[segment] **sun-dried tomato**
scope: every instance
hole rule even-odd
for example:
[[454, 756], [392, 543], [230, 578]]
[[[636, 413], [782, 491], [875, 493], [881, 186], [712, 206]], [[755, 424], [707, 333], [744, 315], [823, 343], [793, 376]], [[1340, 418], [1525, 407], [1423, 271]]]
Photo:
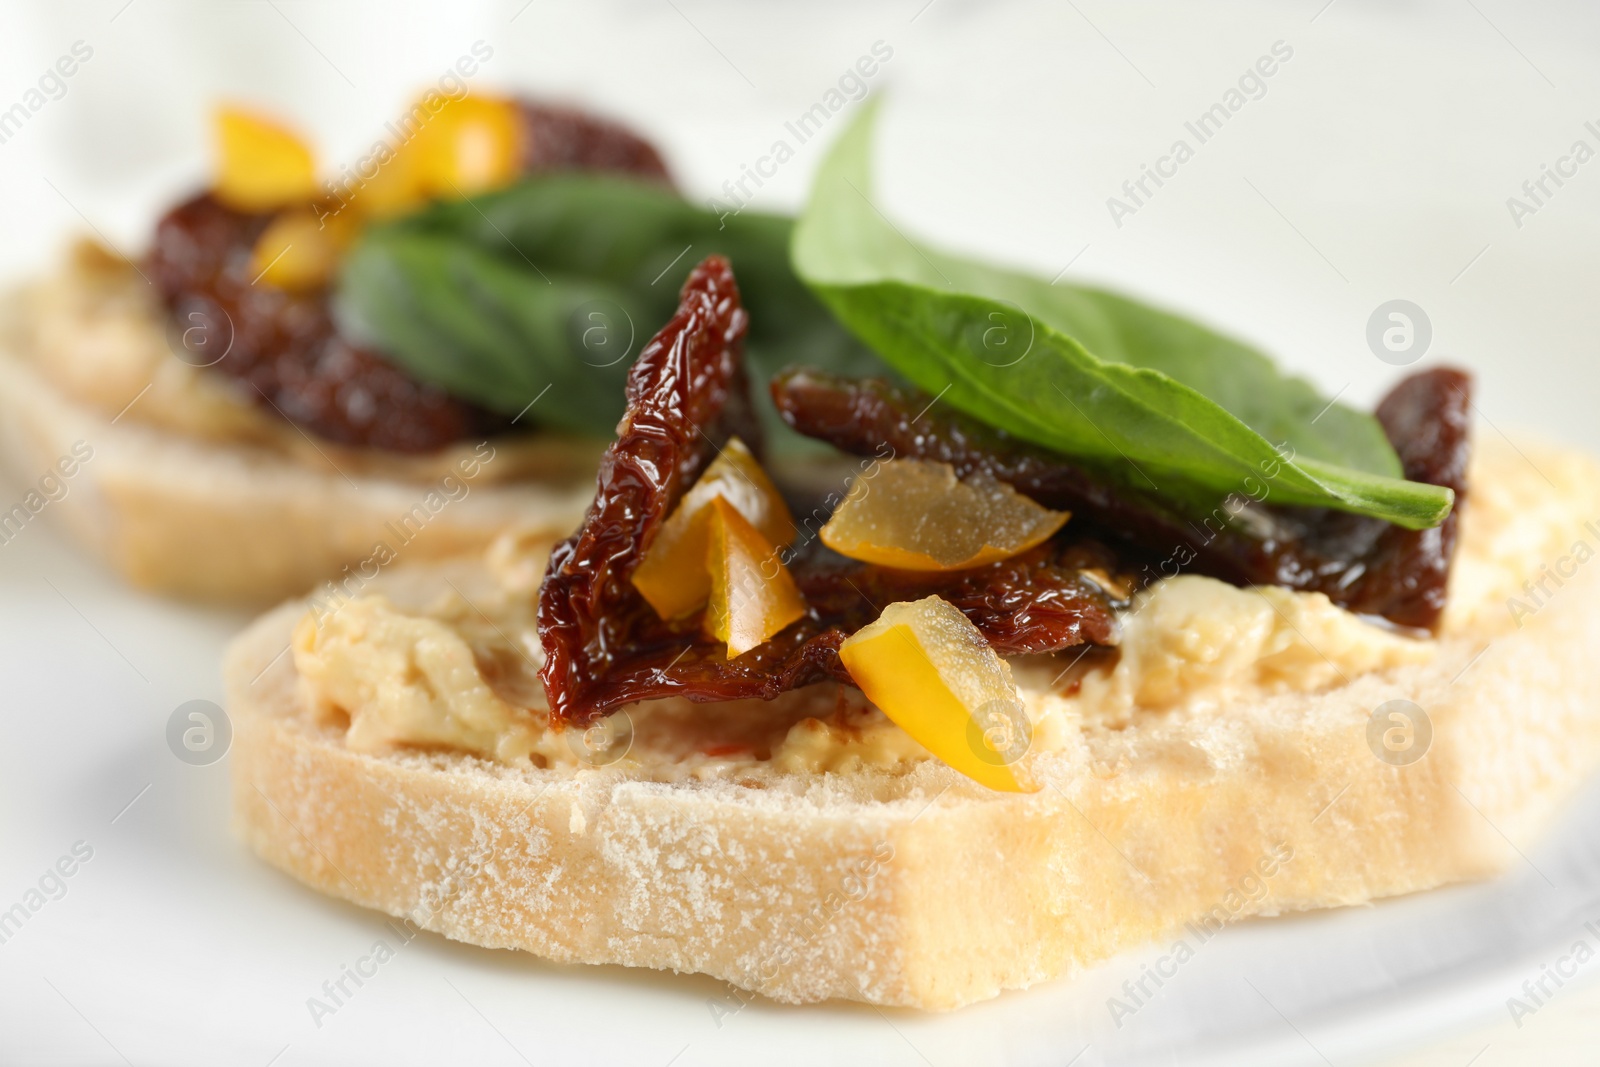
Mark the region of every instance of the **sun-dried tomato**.
[[[631, 702], [677, 696], [700, 702], [774, 698], [786, 691], [824, 680], [855, 685], [838, 658], [838, 648], [849, 635], [875, 619], [888, 603], [939, 595], [963, 611], [1001, 655], [1041, 654], [1085, 644], [1112, 645], [1119, 635], [1114, 608], [1123, 605], [1085, 573], [1085, 569], [1103, 570], [1113, 562], [1110, 551], [1094, 544], [1070, 544], [1057, 539], [1010, 560], [969, 571], [919, 574], [893, 571], [844, 559], [818, 546], [791, 566], [793, 575], [808, 603], [807, 615], [765, 643], [731, 661], [720, 644], [706, 640], [694, 629], [676, 631], [625, 608], [622, 616], [635, 622], [621, 647], [558, 714], [582, 722]], [[555, 708], [558, 699], [547, 678], [547, 691]]]
[[[1210, 575], [1241, 585], [1270, 584], [1323, 593], [1345, 608], [1416, 628], [1435, 628], [1442, 610], [1456, 535], [1456, 511], [1434, 530], [1410, 531], [1379, 520], [1325, 510], [1255, 504], [1236, 493], [1248, 514], [1241, 521], [1221, 505], [1211, 516], [1191, 516], [1159, 498], [1115, 483], [1087, 469], [945, 407], [931, 406], [929, 397], [880, 379], [853, 380], [797, 369], [775, 379], [770, 388], [781, 415], [794, 429], [857, 455], [874, 456], [886, 445], [898, 455], [950, 463], [960, 476], [983, 470], [1047, 507], [1073, 511], [1075, 527], [1087, 525], [1109, 540], [1127, 544], [1151, 561], [1145, 580], [1186, 572]], [[1397, 385], [1376, 412], [1410, 479], [1450, 487], [1464, 500], [1469, 444], [1469, 375], [1445, 367], [1413, 375]]]
[[876, 617], [886, 603], [940, 594], [965, 612], [1001, 653], [1014, 654], [1052, 651], [1086, 642], [1110, 644], [1117, 636], [1113, 599], [1093, 575], [1103, 578], [1116, 569], [1116, 558], [1102, 546], [1054, 540], [1011, 560], [962, 572], [917, 575], [844, 560], [813, 541], [789, 566], [808, 607], [806, 616], [748, 653], [729, 661], [722, 646], [700, 634], [698, 621], [663, 622], [628, 581], [670, 511], [731, 434], [756, 442], [741, 365], [746, 319], [727, 260], [712, 256], [695, 268], [683, 290], [679, 312], [644, 349], [629, 373], [627, 410], [617, 439], [601, 461], [597, 494], [578, 533], [555, 549], [539, 597], [538, 625], [547, 660], [541, 674], [553, 714], [560, 720], [584, 723], [628, 702], [671, 696], [708, 701], [774, 697], [786, 690], [827, 679], [850, 683], [836, 652], [846, 636]]
[[1277, 547], [1280, 560], [1299, 552], [1310, 561], [1296, 566], [1314, 575], [1305, 587], [1320, 591], [1352, 611], [1386, 618], [1400, 625], [1435, 630], [1445, 608], [1449, 575], [1458, 536], [1458, 520], [1468, 495], [1467, 472], [1470, 456], [1471, 398], [1472, 379], [1468, 373], [1448, 367], [1412, 374], [1397, 384], [1376, 408], [1376, 416], [1395, 449], [1407, 479], [1452, 488], [1456, 506], [1438, 527], [1413, 531], [1374, 519], [1327, 511], [1301, 510], [1291, 513], [1299, 522], [1300, 539]]
[[648, 142], [625, 127], [574, 108], [524, 102], [518, 102], [525, 135], [521, 170], [527, 174], [564, 170], [592, 170], [625, 173], [670, 184], [670, 176], [657, 150]]
[[273, 215], [246, 213], [223, 205], [208, 192], [177, 206], [159, 221], [145, 269], [163, 295], [176, 331], [193, 331], [205, 341], [181, 358], [221, 356], [208, 369], [243, 382], [253, 402], [329, 441], [406, 453], [430, 452], [459, 439], [502, 430], [507, 420], [420, 382], [376, 352], [345, 339], [335, 327], [327, 289], [295, 292], [255, 282], [251, 251]]
[[653, 613], [628, 580], [677, 499], [692, 484], [730, 433], [729, 421], [742, 410], [737, 396], [747, 392], [742, 369], [742, 345], [748, 323], [728, 261], [713, 255], [694, 268], [683, 286], [677, 313], [643, 349], [630, 370], [627, 385], [627, 409], [615, 440], [601, 460], [595, 497], [578, 532], [554, 550], [539, 594], [538, 629], [547, 660], [540, 673], [556, 717], [571, 720], [593, 717], [589, 692], [621, 656], [636, 652], [642, 632], [652, 628]]
[[[159, 221], [145, 267], [160, 292], [177, 331], [201, 331], [206, 345], [182, 356], [187, 359], [226, 350], [227, 355], [209, 367], [244, 383], [252, 401], [328, 441], [405, 453], [431, 452], [459, 440], [506, 431], [510, 420], [417, 380], [376, 351], [342, 336], [332, 314], [328, 288], [294, 293], [257, 282], [251, 254], [273, 214], [238, 211], [203, 193], [175, 207]], [[650, 144], [620, 126], [574, 109], [519, 103], [526, 147], [521, 164], [522, 173], [574, 170], [612, 170], [670, 183], [660, 156]]]
[[849, 634], [877, 618], [886, 604], [937, 595], [960, 608], [1003, 656], [1051, 652], [1085, 643], [1112, 645], [1119, 637], [1113, 608], [1123, 606], [1134, 578], [1125, 572], [1116, 554], [1099, 542], [1063, 533], [1047, 542], [1009, 559], [976, 568], [946, 572], [901, 571], [848, 560], [816, 545], [794, 565], [796, 582], [816, 618]]

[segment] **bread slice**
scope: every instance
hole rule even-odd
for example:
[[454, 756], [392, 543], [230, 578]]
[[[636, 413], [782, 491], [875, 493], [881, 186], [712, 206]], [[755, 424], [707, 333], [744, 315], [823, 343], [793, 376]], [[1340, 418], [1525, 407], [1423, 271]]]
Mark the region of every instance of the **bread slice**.
[[24, 485], [25, 496], [0, 513], [0, 543], [18, 536], [46, 511], [59, 519], [79, 543], [137, 587], [187, 597], [269, 604], [355, 569], [388, 566], [373, 559], [427, 560], [481, 548], [513, 522], [561, 537], [576, 526], [592, 493], [592, 475], [601, 444], [534, 435], [469, 444], [424, 457], [399, 456], [317, 442], [229, 391], [226, 378], [179, 360], [168, 343], [159, 313], [135, 267], [87, 245], [76, 250], [60, 274], [11, 295], [0, 307], [0, 459]]
[[[933, 760], [839, 773], [757, 771], [678, 777], [661, 767], [513, 767], [447, 751], [354, 752], [340, 729], [313, 716], [287, 644], [305, 605], [291, 602], [264, 616], [236, 640], [227, 659], [236, 829], [265, 860], [320, 890], [479, 946], [522, 949], [550, 959], [702, 972], [782, 1002], [852, 1000], [946, 1010], [1064, 975], [1193, 922], [1206, 927], [1249, 916], [1360, 903], [1499, 872], [1520, 855], [1600, 759], [1600, 564], [1586, 564], [1599, 540], [1600, 471], [1581, 455], [1487, 443], [1479, 451], [1448, 623], [1430, 660], [1356, 675], [1315, 692], [1257, 692], [1202, 713], [1141, 711], [1124, 725], [1081, 721], [1065, 744], [1036, 763], [1049, 786], [1036, 794], [992, 793]], [[1377, 758], [1367, 736], [1375, 708], [1397, 698], [1421, 704], [1432, 722], [1432, 743], [1420, 761], [1397, 767]], [[385, 589], [397, 604], [417, 604], [486, 579], [470, 562], [393, 572]], [[1561, 577], [1531, 604], [1521, 586], [1544, 566]], [[1056, 699], [1034, 686], [1031, 704]]]

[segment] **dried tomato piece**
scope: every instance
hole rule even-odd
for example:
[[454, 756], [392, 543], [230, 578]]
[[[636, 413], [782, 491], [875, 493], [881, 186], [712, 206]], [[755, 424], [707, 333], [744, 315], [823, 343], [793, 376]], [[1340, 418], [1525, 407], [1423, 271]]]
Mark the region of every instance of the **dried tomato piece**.
[[273, 215], [239, 212], [205, 193], [177, 206], [159, 221], [145, 268], [165, 299], [174, 330], [205, 340], [186, 356], [245, 383], [255, 402], [327, 440], [406, 453], [434, 451], [450, 442], [503, 429], [507, 420], [416, 380], [376, 352], [341, 337], [334, 322], [326, 289], [295, 292], [256, 282], [250, 255]]
[[[676, 696], [700, 702], [774, 698], [789, 690], [826, 680], [855, 686], [838, 657], [838, 649], [848, 636], [876, 619], [886, 604], [939, 595], [963, 611], [1001, 655], [1041, 654], [1085, 644], [1110, 645], [1120, 636], [1114, 610], [1125, 603], [1110, 596], [1088, 573], [1106, 574], [1117, 564], [1111, 551], [1094, 543], [1067, 544], [1059, 539], [1011, 559], [967, 572], [936, 574], [893, 571], [845, 559], [819, 547], [790, 565], [793, 576], [807, 602], [807, 616], [736, 660], [728, 660], [721, 645], [707, 640], [693, 630], [675, 631], [622, 605], [609, 605], [616, 618], [629, 620], [617, 651], [600, 671], [589, 676], [580, 699], [560, 705], [558, 715], [582, 723], [627, 703]], [[552, 709], [559, 706], [546, 674]], [[553, 645], [546, 641], [547, 663]]]
[[[875, 456], [886, 445], [898, 455], [950, 463], [961, 476], [980, 471], [1006, 482], [1046, 507], [1074, 512], [1073, 524], [1092, 526], [1106, 536], [1131, 544], [1155, 561], [1143, 576], [1148, 580], [1185, 571], [1211, 575], [1240, 585], [1270, 584], [1323, 593], [1346, 608], [1416, 628], [1435, 628], [1442, 610], [1456, 537], [1456, 511], [1435, 529], [1412, 532], [1379, 520], [1324, 510], [1249, 504], [1247, 521], [1235, 521], [1225, 508], [1199, 521], [1157, 498], [1113, 483], [1085, 468], [945, 407], [930, 408], [929, 397], [880, 379], [849, 380], [801, 369], [777, 377], [770, 387], [781, 416], [794, 429], [856, 455]], [[1376, 412], [1410, 479], [1451, 487], [1464, 500], [1469, 445], [1470, 376], [1444, 367], [1410, 376], [1396, 386]]]
[[897, 456], [949, 463], [960, 478], [981, 472], [1010, 485], [1049, 509], [1072, 511], [1075, 528], [1091, 522], [1109, 535], [1162, 551], [1191, 539], [1186, 518], [1166, 503], [1111, 484], [1096, 473], [952, 409], [915, 390], [876, 378], [849, 379], [800, 367], [774, 377], [769, 388], [782, 419], [795, 430], [858, 456], [878, 456], [886, 448]]
[[654, 614], [628, 580], [675, 503], [709, 463], [717, 448], [735, 431], [748, 442], [757, 439], [756, 427], [747, 424], [748, 393], [742, 370], [742, 344], [748, 324], [728, 260], [712, 255], [695, 267], [684, 284], [677, 314], [643, 349], [628, 374], [626, 411], [616, 439], [601, 459], [595, 497], [577, 534], [555, 548], [539, 594], [538, 629], [547, 660], [540, 673], [555, 717], [570, 720], [593, 718], [599, 713], [588, 692], [619, 656], [635, 649], [635, 631], [650, 628]]
[[645, 700], [680, 697], [699, 702], [717, 702], [741, 699], [774, 699], [782, 693], [818, 682], [831, 681], [854, 685], [838, 659], [838, 648], [849, 634], [839, 627], [822, 627], [809, 618], [783, 631], [765, 643], [734, 660], [727, 660], [723, 646], [687, 635], [677, 640], [638, 647], [615, 659], [610, 669], [593, 679], [580, 700], [567, 703], [566, 719], [581, 725], [624, 705]]
[[1053, 652], [1084, 643], [1114, 645], [1119, 635], [1114, 609], [1124, 605], [1135, 578], [1123, 572], [1117, 554], [1094, 540], [1072, 540], [1062, 535], [1007, 560], [963, 571], [943, 572], [902, 571], [851, 561], [819, 548], [793, 566], [794, 576], [815, 617], [841, 629], [846, 635], [875, 620], [886, 604], [938, 595], [962, 610], [1003, 656]]
[[741, 361], [746, 319], [727, 260], [713, 255], [695, 268], [684, 286], [679, 311], [638, 356], [627, 382], [628, 409], [616, 440], [601, 461], [596, 497], [578, 533], [555, 549], [540, 592], [537, 626], [547, 659], [541, 675], [555, 719], [583, 723], [626, 703], [676, 695], [700, 702], [775, 697], [784, 691], [827, 679], [852, 684], [836, 653], [846, 636], [875, 619], [886, 603], [940, 594], [965, 612], [1003, 655], [1051, 651], [1087, 642], [1113, 644], [1118, 634], [1113, 601], [1088, 571], [1105, 576], [1118, 567], [1114, 555], [1102, 546], [1053, 540], [1011, 559], [962, 572], [897, 572], [844, 559], [814, 543], [788, 566], [808, 608], [805, 616], [762, 644], [731, 661], [720, 644], [704, 637], [695, 618], [664, 622], [649, 607], [629, 579], [675, 505], [730, 436], [756, 442]]
[[[145, 267], [161, 294], [176, 331], [204, 337], [207, 348], [193, 353], [195, 360], [243, 382], [258, 404], [330, 442], [407, 453], [432, 452], [455, 441], [507, 431], [510, 420], [420, 381], [376, 351], [341, 336], [334, 320], [327, 287], [296, 293], [258, 283], [250, 254], [274, 215], [233, 209], [205, 193], [176, 206], [159, 221]], [[523, 173], [574, 170], [615, 171], [671, 183], [657, 150], [625, 128], [575, 109], [518, 103], [528, 145], [520, 164]], [[227, 349], [227, 357], [211, 364], [212, 353]]]
[[1300, 513], [1306, 547], [1325, 559], [1345, 561], [1345, 567], [1314, 567], [1315, 579], [1310, 586], [1353, 611], [1386, 618], [1400, 625], [1431, 630], [1437, 627], [1446, 602], [1449, 573], [1458, 537], [1458, 520], [1468, 495], [1467, 471], [1470, 458], [1471, 376], [1454, 368], [1437, 368], [1411, 375], [1396, 385], [1378, 406], [1375, 414], [1397, 452], [1407, 479], [1448, 487], [1455, 492], [1455, 507], [1438, 527], [1414, 531], [1370, 518], [1327, 512]]
[[524, 173], [539, 173], [563, 170], [595, 170], [624, 173], [671, 184], [669, 173], [657, 150], [648, 142], [623, 126], [573, 108], [520, 102], [519, 107], [524, 127], [526, 148], [521, 162]]

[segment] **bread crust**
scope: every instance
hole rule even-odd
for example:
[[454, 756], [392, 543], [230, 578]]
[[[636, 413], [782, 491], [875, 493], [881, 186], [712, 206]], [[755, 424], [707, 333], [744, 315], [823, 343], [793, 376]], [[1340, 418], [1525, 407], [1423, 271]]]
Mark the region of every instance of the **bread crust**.
[[[592, 468], [549, 481], [457, 477], [454, 497], [442, 491], [439, 457], [383, 457], [381, 472], [326, 458], [333, 445], [322, 451], [318, 466], [251, 443], [208, 440], [139, 421], [136, 412], [123, 419], [76, 401], [47, 379], [16, 348], [26, 333], [7, 321], [0, 350], [0, 459], [29, 487], [79, 447], [93, 453], [64, 483], [66, 494], [39, 508], [66, 526], [74, 540], [129, 582], [147, 590], [202, 600], [270, 604], [371, 561], [380, 542], [399, 560], [430, 560], [479, 549], [512, 525], [560, 537], [576, 526], [592, 493]], [[20, 520], [0, 530], [0, 537], [20, 536]], [[16, 318], [20, 296], [3, 309], [8, 320]]]
[[[237, 639], [227, 659], [236, 829], [264, 859], [317, 889], [479, 946], [522, 949], [549, 959], [701, 972], [780, 1001], [802, 1003], [837, 998], [942, 1011], [1058, 977], [1185, 926], [1369, 901], [1492, 874], [1515, 862], [1600, 759], [1600, 567], [1583, 568], [1518, 628], [1480, 624], [1443, 636], [1433, 661], [1363, 675], [1326, 692], [1271, 695], [1206, 716], [1146, 714], [1124, 729], [1085, 730], [1081, 742], [1037, 761], [1050, 786], [1033, 795], [991, 793], [931, 759], [910, 769], [667, 784], [614, 768], [516, 769], [446, 752], [370, 756], [345, 749], [341, 732], [311, 721], [286, 644], [303, 604], [284, 604]], [[1425, 707], [1434, 733], [1426, 757], [1405, 767], [1380, 762], [1366, 741], [1373, 709], [1397, 698]], [[421, 567], [403, 576], [424, 588], [443, 579]]]

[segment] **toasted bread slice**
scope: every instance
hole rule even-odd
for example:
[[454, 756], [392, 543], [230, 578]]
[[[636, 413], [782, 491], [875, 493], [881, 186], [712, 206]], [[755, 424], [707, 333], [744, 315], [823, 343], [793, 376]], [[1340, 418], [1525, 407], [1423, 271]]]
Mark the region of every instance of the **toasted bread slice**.
[[163, 316], [134, 266], [85, 244], [76, 250], [59, 275], [15, 293], [0, 306], [0, 459], [29, 490], [44, 488], [0, 512], [0, 541], [12, 539], [46, 510], [65, 523], [75, 539], [136, 586], [193, 598], [269, 604], [354, 569], [387, 566], [387, 560], [426, 560], [481, 548], [513, 522], [563, 535], [576, 526], [592, 493], [592, 473], [602, 444], [540, 434], [469, 443], [426, 456], [403, 456], [318, 442], [233, 392], [226, 377], [179, 359], [166, 335]]
[[[846, 999], [945, 1010], [1064, 975], [1182, 926], [1363, 902], [1492, 874], [1514, 862], [1600, 759], [1600, 565], [1587, 565], [1600, 534], [1600, 471], [1586, 458], [1553, 450], [1514, 451], [1489, 440], [1480, 450], [1447, 624], [1427, 659], [1340, 678], [1315, 691], [1251, 691], [1204, 711], [1139, 710], [1123, 723], [1076, 719], [1070, 736], [1033, 764], [1048, 786], [1035, 794], [995, 794], [931, 758], [835, 773], [789, 772], [757, 764], [683, 776], [646, 758], [605, 766], [512, 766], [447, 751], [353, 752], [340, 722], [316, 716], [287, 645], [306, 605], [291, 602], [264, 616], [235, 641], [227, 661], [237, 830], [264, 859], [317, 889], [480, 946], [523, 949], [550, 959], [702, 972], [783, 1002]], [[1431, 721], [1431, 744], [1416, 762], [1392, 766], [1368, 740], [1375, 709], [1395, 699], [1415, 701]], [[477, 563], [395, 570], [383, 588], [397, 605], [418, 607], [450, 589], [465, 596], [488, 580]], [[1531, 604], [1521, 585], [1544, 566], [1561, 577]], [[1044, 686], [1024, 687], [1031, 705], [1062, 699]]]

